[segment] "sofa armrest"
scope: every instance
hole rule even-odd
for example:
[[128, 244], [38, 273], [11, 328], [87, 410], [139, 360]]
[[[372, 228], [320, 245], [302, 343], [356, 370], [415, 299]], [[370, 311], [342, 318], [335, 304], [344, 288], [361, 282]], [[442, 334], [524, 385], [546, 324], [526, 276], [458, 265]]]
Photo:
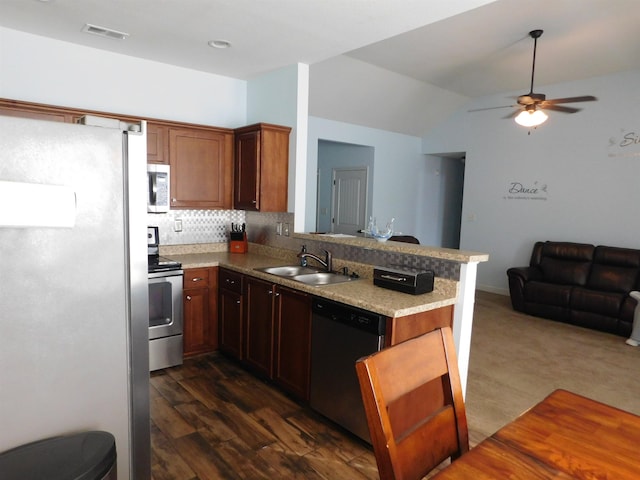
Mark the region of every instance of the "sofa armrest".
[[533, 280], [538, 280], [542, 278], [542, 271], [536, 267], [512, 267], [507, 270], [507, 274], [508, 278], [510, 295], [511, 300], [514, 310], [523, 312], [525, 311], [524, 300], [524, 288], [526, 283]]
[[523, 283], [523, 284], [530, 281], [542, 280], [543, 276], [542, 270], [540, 268], [527, 266], [528, 267], [513, 267], [508, 269], [507, 272], [508, 277], [517, 279]]

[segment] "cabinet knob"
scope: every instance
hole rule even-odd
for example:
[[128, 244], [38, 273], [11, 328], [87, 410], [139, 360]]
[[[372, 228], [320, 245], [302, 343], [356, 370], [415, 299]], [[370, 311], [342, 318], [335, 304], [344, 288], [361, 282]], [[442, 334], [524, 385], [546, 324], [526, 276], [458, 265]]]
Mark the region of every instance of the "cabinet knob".
[[194, 282], [198, 282], [203, 280], [205, 279], [200, 277], [196, 277], [191, 280]]
[[189, 302], [192, 298], [190, 295], [187, 295], [186, 298]]
[[176, 198], [172, 198], [172, 202], [176, 202], [178, 200]]
[[258, 202], [256, 200], [251, 200], [253, 201], [250, 203], [255, 204]]
[[242, 302], [240, 300], [236, 300], [236, 304], [240, 304]]

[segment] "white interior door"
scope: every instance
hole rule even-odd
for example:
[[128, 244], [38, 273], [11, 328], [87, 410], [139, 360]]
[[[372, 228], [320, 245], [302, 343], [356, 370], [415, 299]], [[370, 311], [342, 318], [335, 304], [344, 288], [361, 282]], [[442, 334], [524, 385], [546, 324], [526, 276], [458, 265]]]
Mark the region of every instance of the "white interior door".
[[368, 171], [367, 167], [353, 167], [355, 168], [333, 169], [332, 219], [332, 233], [355, 234], [360, 230], [365, 228], [367, 191], [367, 183]]

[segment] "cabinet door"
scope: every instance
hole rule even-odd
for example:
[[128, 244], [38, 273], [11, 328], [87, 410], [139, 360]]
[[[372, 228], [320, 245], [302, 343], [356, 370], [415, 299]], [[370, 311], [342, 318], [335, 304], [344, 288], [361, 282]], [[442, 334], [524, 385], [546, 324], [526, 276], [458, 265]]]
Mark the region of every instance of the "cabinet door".
[[218, 315], [217, 288], [218, 282], [217, 267], [205, 268], [186, 269], [184, 277], [184, 355], [188, 356], [213, 351], [218, 348]]
[[0, 115], [6, 116], [26, 118], [41, 120], [55, 121], [58, 122], [73, 123], [73, 115], [64, 112], [46, 111], [33, 110], [14, 108], [9, 108], [0, 106]]
[[260, 154], [260, 131], [256, 130], [236, 135], [235, 145], [234, 186], [234, 207], [237, 209], [257, 211], [260, 207], [258, 194], [260, 177], [259, 165], [258, 161]]
[[234, 196], [234, 206], [238, 209], [268, 212], [282, 212], [287, 211], [288, 178], [288, 156], [290, 128], [282, 126], [261, 123], [235, 130]]
[[274, 285], [252, 277], [245, 277], [246, 307], [246, 325], [245, 362], [258, 374], [271, 378], [273, 373], [273, 325], [274, 299], [276, 294]]
[[169, 164], [169, 150], [168, 127], [151, 123], [147, 123], [147, 163], [164, 164]]
[[201, 129], [169, 128], [169, 150], [171, 170], [171, 208], [231, 208], [232, 202], [232, 158], [233, 140], [233, 133], [224, 133], [217, 131]]
[[290, 393], [305, 401], [309, 399], [310, 357], [311, 343], [311, 296], [301, 292], [278, 286], [279, 293], [276, 311], [275, 325], [274, 366], [274, 379], [279, 385]]
[[237, 359], [242, 360], [244, 356], [242, 347], [244, 334], [243, 323], [243, 295], [221, 287], [219, 295], [219, 346], [220, 350]]
[[210, 350], [209, 295], [209, 288], [193, 288], [184, 291], [184, 331], [183, 329], [184, 353], [185, 357]]

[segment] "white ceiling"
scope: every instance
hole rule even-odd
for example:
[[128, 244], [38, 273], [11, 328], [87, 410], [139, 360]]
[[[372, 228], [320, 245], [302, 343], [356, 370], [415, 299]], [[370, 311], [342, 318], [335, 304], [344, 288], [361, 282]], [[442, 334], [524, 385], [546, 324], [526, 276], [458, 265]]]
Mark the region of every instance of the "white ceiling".
[[[640, 0], [255, 0], [0, 0], [0, 26], [137, 57], [241, 79], [245, 79], [298, 62], [312, 64], [343, 54], [468, 97], [473, 97], [513, 90], [528, 91], [533, 43], [527, 32], [538, 27], [546, 31], [538, 43], [536, 85], [555, 83], [640, 68], [640, 43], [637, 24], [640, 17]], [[85, 22], [129, 33], [129, 37], [123, 41], [82, 33]], [[224, 39], [232, 43], [231, 49], [221, 50], [208, 47], [207, 40]]]

